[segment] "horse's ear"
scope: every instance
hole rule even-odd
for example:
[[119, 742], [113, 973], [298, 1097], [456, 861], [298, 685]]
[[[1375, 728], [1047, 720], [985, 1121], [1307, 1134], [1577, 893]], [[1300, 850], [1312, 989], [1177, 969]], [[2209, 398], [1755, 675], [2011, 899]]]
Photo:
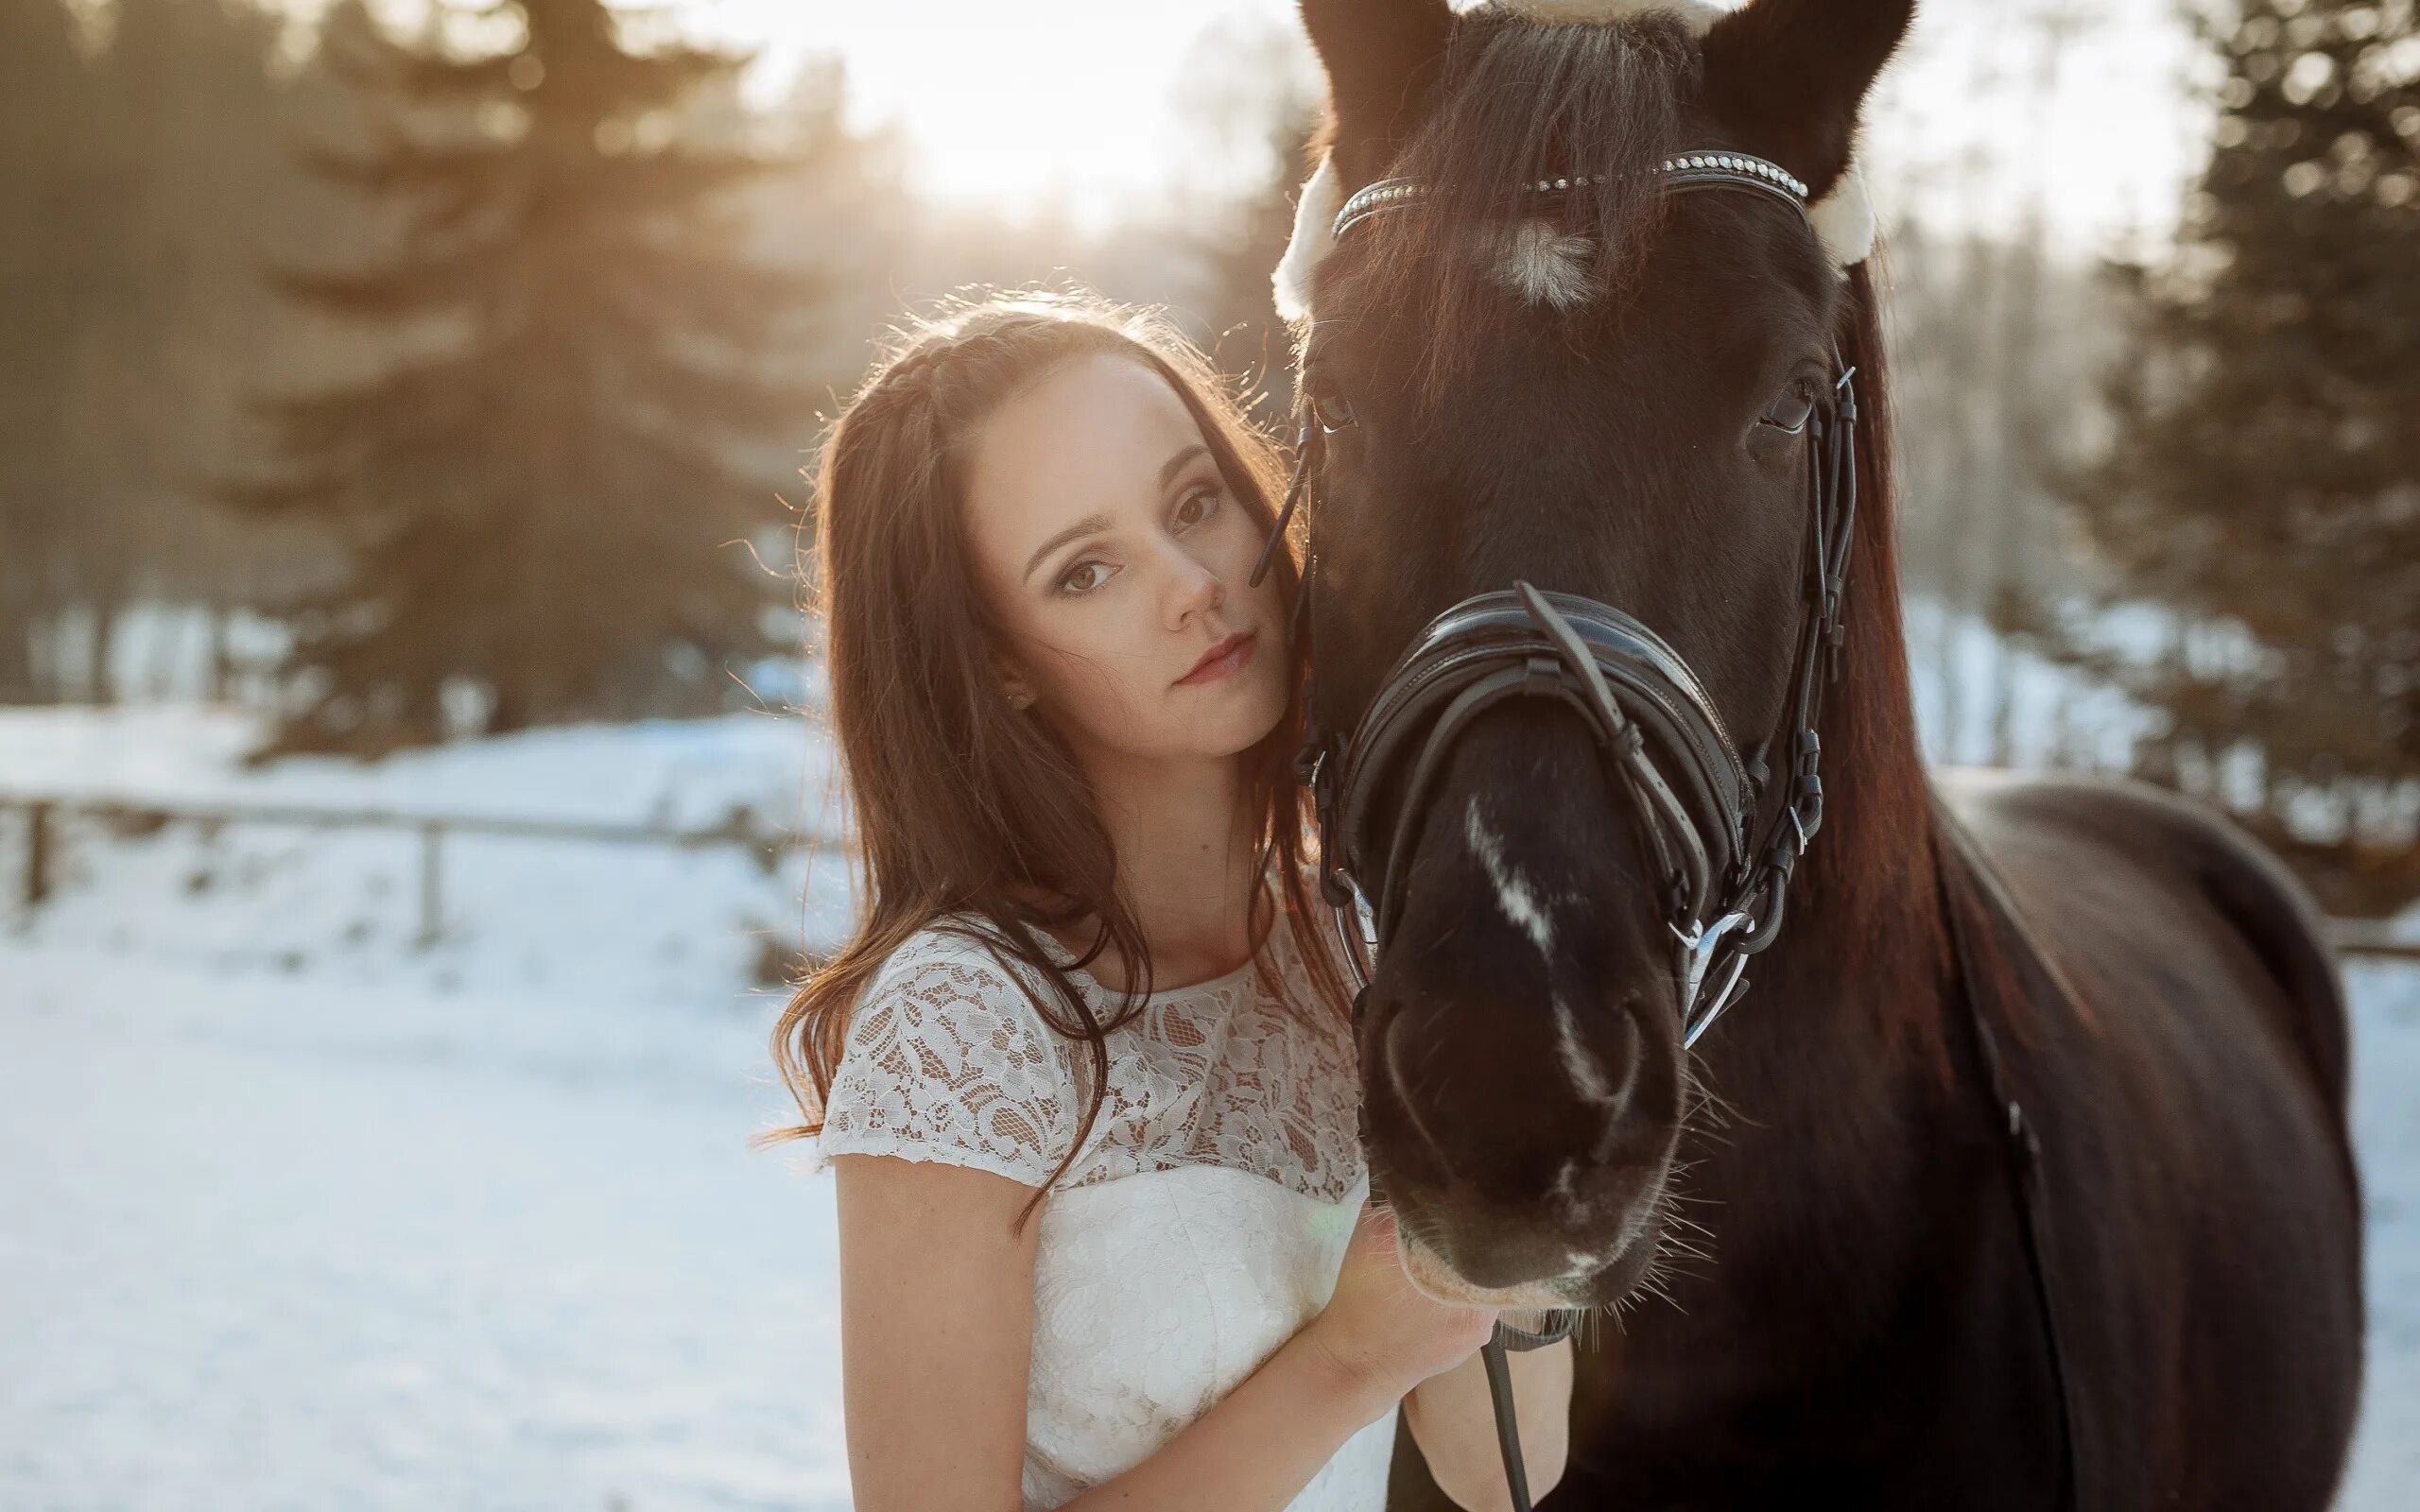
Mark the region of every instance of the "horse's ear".
[[1325, 71], [1328, 83], [1329, 147], [1345, 185], [1355, 188], [1377, 177], [1418, 122], [1417, 109], [1443, 55], [1455, 15], [1445, 0], [1300, 0], [1305, 27]]
[[1916, 0], [1754, 0], [1751, 4], [1713, 23], [1703, 41], [1705, 102], [1717, 116], [1746, 134], [1750, 147], [1775, 159], [1808, 183], [1811, 199], [1822, 200], [1850, 162], [1861, 101], [1910, 26]]

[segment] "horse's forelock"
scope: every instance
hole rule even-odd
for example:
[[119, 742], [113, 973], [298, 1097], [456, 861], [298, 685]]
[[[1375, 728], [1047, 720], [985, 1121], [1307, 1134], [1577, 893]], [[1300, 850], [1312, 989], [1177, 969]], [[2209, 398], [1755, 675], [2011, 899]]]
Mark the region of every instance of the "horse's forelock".
[[1697, 83], [1698, 53], [1694, 38], [1677, 13], [1652, 11], [1619, 26], [1545, 26], [1477, 13], [1459, 26], [1431, 108], [1392, 171], [1430, 186], [1419, 206], [1374, 216], [1356, 227], [1369, 272], [1357, 281], [1352, 303], [1362, 311], [1421, 311], [1422, 387], [1432, 400], [1477, 358], [1482, 301], [1522, 284], [1521, 259], [1536, 262], [1541, 234], [1538, 223], [1506, 217], [1507, 201], [1516, 186], [1544, 180], [1588, 177], [1588, 187], [1572, 189], [1551, 229], [1558, 260], [1553, 289], [1585, 288], [1589, 301], [1560, 297], [1531, 301], [1563, 314], [1627, 291], [1662, 220], [1658, 163], [1681, 147], [1682, 108]]

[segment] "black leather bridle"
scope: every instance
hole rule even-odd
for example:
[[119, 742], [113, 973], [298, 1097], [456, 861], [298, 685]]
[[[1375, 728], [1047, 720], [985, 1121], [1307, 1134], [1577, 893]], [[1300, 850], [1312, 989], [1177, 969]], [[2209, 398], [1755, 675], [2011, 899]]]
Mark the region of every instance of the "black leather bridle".
[[[1522, 583], [1462, 599], [1427, 623], [1388, 671], [1357, 725], [1343, 735], [1313, 719], [1297, 760], [1297, 775], [1312, 788], [1322, 842], [1322, 886], [1361, 988], [1399, 917], [1405, 857], [1424, 803], [1454, 743], [1483, 712], [1510, 698], [1545, 697], [1571, 706], [1588, 724], [1617, 784], [1640, 814], [1666, 920], [1675, 939], [1684, 1043], [1692, 1043], [1742, 993], [1746, 960], [1777, 938], [1793, 868], [1823, 822], [1819, 722], [1824, 689], [1840, 672], [1847, 571], [1856, 504], [1854, 371], [1835, 354], [1831, 389], [1809, 415], [1807, 540], [1789, 712], [1782, 728], [1744, 757], [1693, 669], [1653, 630], [1617, 607]], [[1662, 169], [1668, 190], [1748, 185], [1805, 211], [1803, 187], [1777, 166], [1736, 154], [1692, 154], [1668, 161]], [[1305, 409], [1290, 489], [1251, 581], [1257, 584], [1324, 454], [1321, 436], [1340, 429]], [[1416, 183], [1390, 179], [1360, 191], [1338, 214], [1337, 234], [1389, 205], [1417, 202]], [[1398, 775], [1405, 780], [1387, 825], [1376, 797]], [[1587, 180], [1544, 180], [1529, 192], [1554, 196]], [[1318, 562], [1315, 548], [1305, 568], [1302, 605], [1310, 603]], [[1375, 940], [1364, 939], [1355, 909], [1372, 912]], [[1775, 737], [1783, 742], [1781, 773], [1770, 765]]]
[[[1682, 1042], [1690, 1046], [1744, 990], [1746, 960], [1777, 938], [1793, 868], [1823, 822], [1818, 724], [1824, 687], [1840, 674], [1847, 570], [1856, 503], [1854, 371], [1835, 350], [1831, 387], [1809, 416], [1807, 541], [1789, 710], [1781, 728], [1744, 758], [1699, 678], [1660, 635], [1618, 607], [1519, 582], [1461, 600], [1428, 622], [1391, 667], [1353, 730], [1342, 734], [1312, 719], [1297, 760], [1297, 776], [1311, 787], [1321, 836], [1321, 886], [1357, 985], [1357, 1018], [1382, 946], [1399, 919], [1409, 844], [1453, 744], [1483, 713], [1512, 698], [1543, 697], [1574, 709], [1588, 725], [1614, 781], [1636, 810], [1675, 949]], [[1806, 187], [1774, 163], [1738, 153], [1691, 153], [1665, 160], [1656, 170], [1667, 192], [1734, 188], [1776, 198], [1806, 216]], [[1506, 1350], [1534, 1349], [1568, 1336], [1582, 1314], [1563, 1309], [1541, 1333], [1499, 1326], [1483, 1349], [1513, 1506], [1530, 1509], [1514, 1421]], [[1260, 581], [1324, 453], [1321, 437], [1337, 429], [1303, 398], [1293, 480], [1250, 582]], [[1347, 199], [1333, 223], [1337, 240], [1368, 216], [1418, 204], [1428, 191], [1419, 180], [1393, 179], [1372, 183]], [[1585, 176], [1522, 184], [1514, 202], [1528, 215], [1591, 182]], [[1308, 551], [1297, 617], [1306, 626], [1319, 558]], [[1376, 797], [1401, 775], [1390, 825]], [[1784, 743], [1778, 773], [1769, 761], [1775, 737]], [[1358, 915], [1371, 912], [1375, 935], [1366, 938]]]
[[[1303, 775], [1313, 788], [1322, 830], [1323, 895], [1340, 918], [1365, 879], [1373, 883], [1376, 939], [1390, 938], [1400, 917], [1408, 854], [1426, 800], [1455, 741], [1486, 711], [1512, 698], [1545, 697], [1571, 707], [1588, 725], [1614, 778], [1638, 813], [1675, 951], [1684, 1043], [1692, 1044], [1744, 988], [1746, 960], [1777, 938], [1791, 874], [1824, 817], [1817, 727], [1824, 686], [1837, 673], [1854, 495], [1854, 397], [1845, 369], [1835, 382], [1836, 406], [1811, 416], [1810, 533], [1786, 740], [1785, 787], [1773, 805], [1770, 738], [1744, 759], [1699, 677], [1658, 634], [1626, 611], [1589, 598], [1538, 590], [1525, 581], [1462, 600], [1427, 624], [1390, 670], [1353, 731], [1339, 743], [1315, 730]], [[1374, 846], [1383, 819], [1376, 795], [1400, 776], [1383, 851]], [[1359, 952], [1347, 953], [1367, 986]]]

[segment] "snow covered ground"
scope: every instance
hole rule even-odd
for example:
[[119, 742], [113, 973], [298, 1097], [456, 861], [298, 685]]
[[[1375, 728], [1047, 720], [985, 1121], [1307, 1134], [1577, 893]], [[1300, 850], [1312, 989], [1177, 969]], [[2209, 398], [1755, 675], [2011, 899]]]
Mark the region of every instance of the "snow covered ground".
[[365, 988], [331, 971], [293, 976], [149, 962], [82, 947], [34, 946], [0, 959], [0, 1507], [149, 1512], [295, 1510], [845, 1508], [830, 1190], [743, 1143], [782, 1110], [778, 1093], [757, 1077], [764, 1012], [726, 991], [678, 1004], [503, 987], [436, 995], [418, 984]]
[[2369, 1342], [2364, 1413], [2349, 1481], [2339, 1504], [2347, 1512], [2405, 1512], [2420, 1503], [2420, 965], [2370, 963], [2351, 967], [2346, 975], [2355, 1005], [2356, 1131], [2365, 1186]]
[[[52, 902], [0, 928], [0, 1508], [39, 1512], [320, 1509], [835, 1509], [845, 1507], [830, 1188], [787, 1150], [750, 1151], [746, 1139], [791, 1114], [764, 1054], [778, 994], [752, 977], [764, 939], [828, 941], [847, 914], [847, 878], [827, 855], [764, 871], [739, 853], [463, 838], [448, 841], [441, 938], [414, 947], [417, 844], [409, 834], [236, 826], [121, 834], [69, 825]], [[767, 717], [548, 731], [359, 767], [311, 761], [247, 774], [231, 763], [251, 733], [234, 715], [192, 708], [0, 714], [0, 790], [713, 825], [740, 804], [769, 825], [828, 829], [821, 757], [800, 722]], [[2344, 1508], [2400, 1512], [2420, 1479], [2420, 967], [2357, 967], [2359, 1121], [2371, 1204], [2372, 1358], [2367, 1414]], [[0, 816], [0, 876], [13, 888], [22, 821]]]

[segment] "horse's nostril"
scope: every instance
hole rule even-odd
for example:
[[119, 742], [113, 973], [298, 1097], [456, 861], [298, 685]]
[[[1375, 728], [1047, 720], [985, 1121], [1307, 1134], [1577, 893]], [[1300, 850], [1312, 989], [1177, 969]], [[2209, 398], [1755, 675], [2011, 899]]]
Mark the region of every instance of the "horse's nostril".
[[1494, 999], [1474, 989], [1448, 1000], [1413, 984], [1380, 981], [1368, 1001], [1365, 1125], [1374, 1146], [1405, 1178], [1421, 1183], [1466, 1182], [1504, 1199], [1540, 1200], [1558, 1183], [1610, 1165], [1633, 1163], [1668, 1131], [1657, 1126], [1671, 1099], [1657, 1092], [1668, 1076], [1659, 1056], [1664, 1044], [1649, 1029], [1644, 988], [1595, 1005], [1520, 995]]

